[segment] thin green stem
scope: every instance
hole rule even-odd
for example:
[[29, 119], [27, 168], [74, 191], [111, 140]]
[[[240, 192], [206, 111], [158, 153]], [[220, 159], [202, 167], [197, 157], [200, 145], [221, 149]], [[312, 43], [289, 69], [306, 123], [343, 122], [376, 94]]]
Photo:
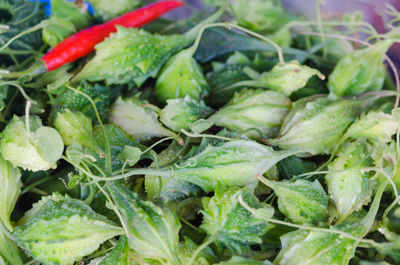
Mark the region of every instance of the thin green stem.
[[43, 21], [38, 24], [22, 32], [21, 32], [13, 37], [8, 41], [1, 47], [0, 46], [0, 51], [6, 49], [12, 42], [25, 35], [36, 31], [46, 27], [52, 24], [47, 21], [43, 22]]
[[283, 56], [282, 50], [280, 46], [270, 39], [257, 33], [235, 24], [229, 23], [212, 23], [201, 28], [200, 32], [193, 46], [195, 50], [199, 44], [202, 35], [205, 30], [209, 28], [216, 27], [225, 27], [229, 29], [234, 28], [239, 30], [249, 35], [257, 38], [269, 43], [276, 49], [280, 63], [283, 64], [285, 63]]
[[161, 143], [169, 140], [173, 140], [177, 138], [175, 137], [167, 137], [165, 138], [164, 138], [158, 141], [152, 145], [142, 152], [142, 155], [153, 149], [154, 147]]
[[188, 265], [192, 265], [192, 264], [201, 251], [204, 249], [216, 240], [216, 236], [214, 235], [209, 237], [208, 238], [208, 239], [203, 242], [196, 250], [193, 254], [189, 262], [188, 261]]
[[196, 138], [204, 138], [202, 137], [217, 139], [227, 141], [231, 141], [236, 139], [234, 138], [225, 137], [221, 136], [208, 134], [204, 134], [192, 133], [189, 132], [184, 129], [181, 129], [181, 132], [187, 136], [189, 137]]
[[37, 186], [38, 186], [50, 180], [52, 180], [52, 178], [43, 178], [27, 186], [21, 191], [21, 195], [22, 195], [28, 192]]
[[31, 105], [31, 102], [29, 101], [26, 102], [25, 113], [25, 121], [26, 131], [27, 129], [28, 133], [32, 133], [30, 131], [30, 124], [29, 117]]
[[27, 95], [27, 94], [23, 88], [18, 82], [14, 81], [5, 81], [0, 83], [0, 86], [6, 85], [10, 85], [16, 87], [24, 98], [28, 101], [29, 101], [34, 104], [38, 103], [37, 102]]
[[[319, 30], [323, 35], [324, 33], [324, 29], [322, 24], [322, 20], [320, 6], [322, 4], [324, 4], [323, 0], [318, 0], [316, 1], [315, 2], [315, 7], [316, 13], [317, 23]], [[326, 58], [327, 56], [327, 48], [325, 45], [323, 48], [323, 58]], [[323, 43], [326, 40], [324, 35], [321, 36]]]
[[240, 195], [238, 199], [239, 203], [247, 210], [255, 216], [261, 219], [263, 219], [269, 222], [299, 229], [326, 233], [337, 234], [346, 238], [348, 238], [356, 241], [365, 243], [375, 247], [375, 246], [380, 245], [379, 244], [372, 240], [365, 239], [361, 239], [350, 234], [339, 230], [316, 227], [312, 227], [303, 225], [300, 225], [276, 219], [270, 218], [266, 216], [260, 214], [254, 209], [245, 203], [241, 195]]

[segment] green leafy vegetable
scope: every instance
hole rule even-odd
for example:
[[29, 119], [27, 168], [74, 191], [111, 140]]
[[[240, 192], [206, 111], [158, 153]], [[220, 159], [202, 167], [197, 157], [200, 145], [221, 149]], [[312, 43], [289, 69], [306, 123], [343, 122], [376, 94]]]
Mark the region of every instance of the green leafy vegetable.
[[55, 118], [54, 125], [61, 135], [66, 145], [71, 145], [75, 143], [78, 143], [84, 146], [91, 148], [96, 151], [100, 150], [93, 138], [93, 130], [92, 123], [91, 119], [86, 116], [80, 112], [73, 112], [67, 109], [65, 111], [57, 113]]
[[[42, 30], [42, 37], [44, 42], [48, 44], [52, 47], [56, 46], [56, 45], [67, 37], [71, 35], [77, 31], [75, 26], [73, 22], [69, 21], [69, 20], [56, 17], [52, 17], [47, 21], [50, 25]], [[67, 1], [62, 1], [65, 2]]]
[[79, 30], [86, 27], [90, 24], [90, 16], [88, 12], [84, 8], [79, 8], [77, 4], [68, 1], [62, 0], [51, 0], [51, 5], [52, 13], [50, 19], [48, 20], [50, 25], [42, 29], [43, 41], [53, 47], [67, 37]]
[[128, 162], [129, 165], [132, 166], [140, 159], [142, 152], [139, 148], [126, 145], [123, 150], [118, 156], [120, 160]]
[[207, 192], [214, 191], [219, 182], [229, 187], [236, 186], [254, 185], [257, 181], [254, 177], [258, 174], [263, 174], [280, 160], [293, 154], [295, 152], [287, 151], [274, 151], [269, 147], [247, 140], [235, 140], [226, 142], [212, 144], [204, 143], [198, 148], [193, 150], [183, 159], [171, 169], [167, 168], [160, 170], [159, 174], [192, 183], [200, 187]]
[[278, 133], [283, 120], [288, 113], [291, 107], [291, 100], [284, 95], [273, 91], [257, 90], [242, 90], [241, 92], [234, 95], [233, 99], [215, 114], [211, 116], [208, 120], [219, 126], [221, 126], [236, 131], [248, 131], [246, 135], [254, 139], [261, 139], [263, 134], [268, 137], [277, 136]]
[[[285, 265], [310, 264], [348, 264], [349, 260], [354, 256], [356, 247], [360, 243], [353, 238], [362, 238], [366, 235], [373, 224], [385, 186], [384, 184], [379, 187], [373, 203], [368, 213], [362, 217], [355, 215], [349, 217], [341, 224], [331, 227], [331, 229], [339, 232], [324, 231], [298, 230], [284, 235], [281, 239], [283, 247], [273, 264]], [[346, 233], [346, 237], [338, 233]]]
[[372, 162], [368, 155], [367, 147], [361, 142], [353, 142], [346, 147], [332, 163], [328, 165], [329, 173], [325, 176], [331, 198], [335, 203], [338, 214], [338, 222], [343, 220], [354, 211], [360, 210], [362, 206], [369, 202], [372, 195], [373, 188], [375, 183], [371, 178], [371, 173], [362, 171], [365, 167], [372, 166]]
[[[95, 103], [98, 112], [102, 119], [106, 119], [108, 116], [109, 108], [111, 103], [116, 97], [117, 92], [119, 91], [119, 87], [108, 87], [97, 83], [93, 84], [86, 82], [81, 82], [76, 89], [84, 93], [90, 97]], [[73, 111], [77, 111], [81, 112], [92, 119], [93, 121], [97, 121], [97, 117], [89, 100], [82, 95], [68, 89], [57, 95], [54, 101], [53, 110], [57, 110], [67, 108]]]
[[15, 242], [10, 239], [5, 235], [1, 232], [0, 233], [0, 264], [24, 265], [19, 253], [18, 247]]
[[145, 101], [143, 101], [136, 97], [126, 98], [127, 99], [118, 98], [116, 102], [112, 106], [109, 119], [113, 124], [117, 125], [134, 137], [135, 140], [140, 141], [145, 141], [155, 137], [161, 137], [166, 136], [173, 137], [177, 137], [175, 133], [165, 128], [158, 120], [158, 113], [153, 109], [157, 107], [151, 105]]
[[309, 98], [304, 98], [295, 102], [291, 111], [285, 119], [278, 138], [271, 140], [271, 143], [276, 145], [283, 149], [291, 149], [300, 151], [305, 155], [330, 154], [335, 148], [347, 128], [355, 119], [359, 111], [360, 105], [359, 101], [349, 100], [334, 101], [325, 97], [319, 97], [315, 99]]
[[223, 262], [218, 263], [218, 265], [271, 265], [272, 263], [267, 260], [265, 261], [258, 261], [238, 256], [233, 256], [230, 260]]
[[107, 21], [117, 16], [122, 15], [122, 14], [135, 9], [140, 6], [141, 2], [141, 0], [111, 0], [113, 1], [107, 0], [91, 0], [89, 1], [93, 7], [95, 11], [95, 16], [100, 18], [104, 21]]
[[12, 164], [0, 157], [0, 200], [2, 203], [0, 209], [0, 219], [2, 223], [8, 230], [12, 231], [13, 227], [10, 221], [10, 217], [12, 212], [14, 208], [19, 195], [21, 192], [21, 188], [22, 184], [21, 179], [21, 173], [19, 169], [12, 166]]
[[289, 96], [294, 92], [306, 85], [308, 81], [312, 76], [317, 75], [321, 80], [325, 79], [325, 76], [315, 69], [304, 65], [300, 65], [296, 60], [291, 62], [282, 64], [278, 64], [269, 72], [264, 73], [254, 82], [254, 86], [261, 87], [269, 88], [283, 93]]
[[181, 51], [168, 60], [161, 70], [156, 83], [155, 92], [156, 96], [160, 102], [164, 102], [169, 99], [179, 98], [188, 95], [194, 99], [198, 100], [208, 95], [208, 84], [202, 72], [202, 68], [198, 64], [192, 57], [193, 50], [190, 48]]
[[49, 264], [71, 265], [84, 256], [89, 254], [96, 250], [102, 242], [117, 235], [122, 234], [122, 229], [104, 217], [96, 213], [82, 201], [71, 199], [61, 202], [59, 202], [49, 199], [22, 225], [16, 227], [12, 235], [16, 238], [17, 243], [35, 258], [44, 264]]
[[382, 112], [371, 111], [363, 115], [350, 126], [346, 132], [346, 136], [355, 139], [366, 138], [372, 141], [381, 142], [390, 142], [392, 137], [396, 132], [399, 127], [400, 123], [400, 116], [397, 114], [398, 110], [394, 108], [392, 115], [386, 114]]
[[334, 70], [329, 77], [329, 83], [328, 81], [329, 90], [339, 96], [350, 95], [356, 95], [368, 91], [375, 91], [381, 89], [384, 81], [384, 74], [383, 55], [393, 43], [393, 41], [389, 39], [378, 43], [373, 46], [354, 51], [341, 59], [336, 66]]
[[294, 182], [284, 181], [272, 181], [267, 179], [263, 179], [262, 182], [273, 189], [278, 198], [278, 207], [281, 212], [295, 223], [308, 223], [313, 224], [326, 221], [328, 217], [328, 197], [318, 180], [311, 182], [306, 180], [300, 179]]
[[118, 183], [113, 183], [109, 185], [110, 193], [115, 203], [121, 214], [123, 225], [126, 230], [130, 248], [139, 254], [148, 258], [164, 260], [173, 264], [180, 264], [178, 253], [178, 244], [179, 240], [178, 233], [181, 226], [177, 217], [167, 209], [160, 208], [149, 201], [142, 201], [135, 193]]
[[202, 210], [203, 220], [201, 227], [208, 235], [208, 241], [213, 242], [215, 241], [220, 242], [234, 252], [240, 254], [244, 252], [249, 252], [251, 244], [261, 243], [261, 237], [271, 226], [267, 222], [255, 217], [238, 202], [238, 197], [242, 196], [244, 201], [252, 207], [259, 208], [263, 208], [270, 213], [271, 218], [274, 211], [272, 207], [259, 203], [257, 199], [252, 195], [251, 190], [247, 189], [233, 188], [226, 189], [220, 185], [216, 190], [215, 194], [212, 198], [205, 197], [202, 202], [204, 210]]
[[43, 126], [40, 119], [37, 117], [29, 117], [29, 129], [26, 127], [25, 120], [15, 115], [12, 120], [7, 125], [2, 133], [2, 137], [0, 143], [0, 151], [4, 158], [10, 162], [15, 166], [18, 166], [32, 171], [45, 170], [56, 167], [56, 162], [61, 156], [64, 148], [64, 144], [62, 138], [54, 128]]
[[162, 66], [168, 59], [173, 54], [189, 44], [185, 36], [181, 35], [175, 35], [167, 36], [154, 34], [154, 35], [140, 29], [118, 27], [118, 31], [107, 39], [96, 46], [96, 56], [86, 64], [79, 74], [75, 76], [74, 81], [85, 79], [91, 81], [100, 81], [105, 80], [107, 84], [124, 84], [132, 82], [139, 86], [143, 84], [149, 77], [155, 77]]
[[130, 256], [131, 256], [131, 251], [130, 251], [127, 238], [125, 236], [121, 236], [119, 241], [118, 243], [108, 255], [102, 259], [99, 265], [129, 265], [132, 260]]
[[280, 2], [272, 0], [255, 0], [251, 1], [241, 0], [233, 0], [232, 5], [233, 13], [240, 24], [252, 30], [263, 33], [270, 33], [278, 29], [287, 23], [291, 20], [292, 16], [284, 10]]
[[[181, 260], [183, 264], [189, 264], [191, 258], [193, 254], [198, 246], [191, 239], [187, 237], [183, 238], [185, 239], [183, 243], [180, 243], [179, 249], [179, 253], [180, 259]], [[199, 265], [214, 264], [217, 259], [211, 248], [207, 247], [207, 248], [203, 249], [193, 262], [192, 264], [195, 265]]]
[[173, 130], [178, 132], [182, 129], [188, 129], [191, 124], [201, 118], [204, 118], [211, 114], [213, 110], [205, 105], [203, 101], [197, 101], [193, 99], [189, 96], [185, 96], [184, 98], [173, 99], [167, 100], [167, 106], [161, 111], [160, 116], [160, 121], [168, 127]]

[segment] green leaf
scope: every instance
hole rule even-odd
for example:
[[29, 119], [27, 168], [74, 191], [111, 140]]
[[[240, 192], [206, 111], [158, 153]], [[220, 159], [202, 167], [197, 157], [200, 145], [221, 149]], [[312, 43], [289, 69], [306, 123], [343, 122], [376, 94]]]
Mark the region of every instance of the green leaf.
[[119, 241], [112, 251], [110, 251], [107, 255], [98, 265], [128, 265], [132, 264], [131, 261], [130, 255], [132, 254], [130, 251], [127, 238], [125, 236], [121, 236]]
[[280, 1], [268, 0], [254, 0], [250, 1], [242, 0], [233, 0], [232, 3], [232, 10], [239, 24], [251, 30], [263, 33], [270, 33], [276, 31], [290, 21], [291, 21], [293, 16], [289, 13], [285, 11]]
[[58, 112], [54, 121], [54, 125], [61, 135], [63, 140], [66, 145], [71, 145], [77, 143], [83, 146], [87, 146], [95, 151], [99, 151], [99, 148], [96, 143], [93, 139], [93, 133], [92, 120], [80, 112], [73, 112], [67, 109], [62, 112]]
[[325, 76], [316, 69], [309, 67], [305, 65], [301, 65], [296, 60], [291, 62], [283, 64], [279, 63], [269, 72], [263, 73], [257, 81], [255, 82], [257, 87], [263, 87], [272, 89], [283, 93], [289, 97], [292, 93], [305, 86], [310, 78], [316, 74], [320, 79], [324, 80]]
[[255, 217], [240, 204], [238, 200], [239, 196], [242, 196], [243, 200], [252, 207], [257, 208], [264, 208], [269, 211], [270, 217], [273, 215], [273, 208], [266, 205], [262, 205], [252, 193], [251, 189], [245, 188], [241, 189], [236, 187], [227, 189], [220, 185], [217, 188], [213, 197], [204, 197], [202, 201], [203, 209], [201, 212], [203, 216], [203, 220], [200, 228], [205, 231], [212, 240], [223, 244], [235, 253], [241, 254], [250, 251], [250, 244], [259, 244], [262, 242], [261, 237], [267, 230], [271, 228], [270, 224], [263, 220]]
[[295, 223], [301, 224], [306, 223], [315, 224], [326, 221], [328, 217], [328, 198], [323, 188], [318, 180], [311, 182], [306, 180], [300, 179], [294, 182], [286, 181], [272, 181], [267, 179], [263, 179], [263, 183], [273, 189], [278, 198], [278, 207], [281, 212]]
[[216, 264], [219, 265], [272, 265], [272, 263], [267, 260], [263, 261], [252, 260], [252, 259], [242, 257], [238, 256], [233, 256], [230, 260], [218, 263]]
[[[61, 156], [62, 150], [61, 145], [63, 145], [62, 141], [59, 137], [58, 133], [47, 127], [43, 127], [41, 120], [37, 117], [29, 117], [30, 130], [26, 129], [25, 117], [14, 116], [12, 120], [7, 125], [2, 133], [2, 137], [0, 143], [0, 151], [4, 158], [10, 162], [15, 166], [19, 166], [25, 169], [34, 171], [45, 170], [56, 167], [55, 161]], [[43, 139], [48, 135], [54, 137], [54, 148], [50, 145], [52, 144], [48, 142], [53, 139]], [[34, 133], [39, 130], [38, 134]]]
[[134, 10], [140, 6], [142, 0], [90, 0], [88, 2], [92, 5], [94, 10], [95, 10], [95, 16], [100, 18], [104, 21], [106, 21], [130, 11]]
[[282, 249], [274, 261], [275, 265], [294, 265], [301, 264], [318, 265], [322, 264], [326, 265], [347, 264], [354, 255], [359, 242], [349, 237], [362, 238], [369, 232], [374, 222], [379, 207], [383, 192], [386, 187], [386, 183], [380, 185], [368, 213], [363, 216], [359, 214], [350, 216], [341, 224], [330, 227], [330, 230], [338, 231], [346, 233], [347, 237], [337, 233], [332, 233], [320, 231], [301, 229], [287, 234], [281, 237], [282, 245]]
[[70, 162], [78, 165], [81, 163], [84, 157], [84, 152], [82, 147], [83, 146], [78, 143], [74, 143], [67, 147], [65, 152], [67, 157]]
[[119, 183], [110, 183], [109, 188], [112, 198], [121, 214], [123, 225], [126, 230], [130, 248], [145, 258], [159, 259], [164, 260], [173, 264], [180, 264], [178, 253], [178, 248], [179, 238], [178, 234], [181, 226], [177, 217], [166, 208], [161, 208], [148, 201], [143, 201], [139, 199], [137, 194], [132, 192], [126, 187]]
[[69, 36], [75, 33], [77, 30], [73, 22], [72, 22], [65, 18], [60, 18], [52, 16], [52, 17], [47, 20], [49, 24], [47, 27], [43, 28], [42, 33], [43, 42], [53, 47], [55, 46]]
[[[184, 237], [184, 242], [180, 242], [179, 249], [179, 256], [182, 263], [183, 264], [189, 264], [191, 257], [198, 247], [196, 243], [193, 242], [190, 238], [186, 237]], [[205, 265], [214, 264], [217, 260], [217, 258], [210, 247], [206, 247], [208, 248], [203, 249], [199, 254], [194, 260], [192, 264], [195, 265]]]
[[382, 88], [384, 80], [384, 63], [383, 65], [384, 55], [393, 43], [392, 39], [387, 39], [377, 43], [373, 46], [351, 52], [340, 60], [331, 74], [330, 73], [328, 84], [329, 90], [333, 93], [339, 96], [353, 96], [364, 92], [380, 90]]
[[375, 181], [371, 179], [373, 174], [370, 172], [363, 172], [363, 168], [369, 167], [373, 165], [371, 160], [368, 155], [368, 150], [364, 143], [359, 141], [348, 144], [333, 162], [328, 165], [329, 171], [325, 177], [331, 198], [335, 203], [338, 214], [337, 223], [343, 220], [354, 211], [358, 211], [366, 204], [370, 201]]
[[18, 247], [15, 242], [10, 239], [5, 235], [1, 232], [0, 233], [0, 264], [5, 265], [22, 265], [24, 264], [20, 256], [19, 250]]
[[168, 60], [161, 70], [156, 82], [155, 91], [156, 97], [160, 102], [164, 102], [169, 99], [184, 97], [187, 95], [194, 99], [199, 100], [208, 95], [209, 88], [201, 67], [192, 57], [192, 49], [190, 48], [181, 51]]
[[140, 87], [149, 77], [155, 77], [163, 64], [167, 61], [169, 57], [190, 43], [184, 35], [170, 35], [166, 36], [155, 34], [154, 35], [142, 30], [130, 28], [117, 27], [118, 31], [96, 46], [96, 54], [94, 58], [89, 61], [73, 80], [73, 82], [84, 79], [91, 81], [100, 81], [105, 80], [107, 84], [125, 84], [133, 82]]
[[51, 0], [52, 17], [55, 17], [69, 20], [70, 21], [79, 29], [87, 27], [90, 23], [91, 17], [89, 13], [87, 11], [87, 6], [86, 8], [84, 4], [80, 9], [78, 5], [73, 2], [69, 2], [64, 0]]
[[252, 139], [262, 139], [264, 134], [267, 137], [277, 136], [281, 125], [285, 117], [291, 109], [291, 102], [289, 98], [282, 94], [274, 91], [256, 90], [249, 90], [245, 89], [240, 92], [235, 94], [231, 101], [207, 120], [217, 125], [227, 128], [234, 131], [243, 131], [250, 130], [245, 134]]
[[[103, 120], [107, 119], [109, 110], [109, 106], [116, 97], [120, 90], [120, 86], [107, 86], [97, 83], [92, 84], [87, 82], [80, 82], [78, 87], [76, 89], [84, 93], [91, 98], [94, 102], [97, 110], [100, 116]], [[67, 89], [61, 93], [57, 95], [53, 103], [53, 112], [66, 108], [76, 112], [80, 112], [91, 118], [94, 122], [98, 122], [97, 118], [92, 105], [88, 99], [82, 95], [70, 89]]]
[[238, 186], [255, 185], [257, 180], [254, 176], [260, 174], [262, 175], [283, 158], [293, 155], [297, 151], [274, 151], [270, 147], [248, 140], [232, 140], [232, 141], [207, 144], [206, 142], [196, 150], [194, 150], [178, 163], [174, 165], [172, 171], [169, 167], [161, 170], [160, 175], [164, 175], [188, 182], [200, 186], [204, 191], [209, 192], [214, 191], [217, 183], [221, 183], [229, 187]]
[[51, 127], [44, 126], [36, 130], [35, 134], [38, 140], [38, 151], [43, 158], [50, 163], [54, 163], [60, 159], [62, 155], [64, 148], [64, 144], [62, 139], [60, 135], [57, 130]]
[[347, 128], [354, 120], [360, 111], [360, 102], [353, 100], [345, 100], [333, 101], [326, 97], [310, 97], [301, 99], [295, 102], [291, 111], [286, 117], [282, 126], [279, 137], [270, 141], [270, 143], [276, 145], [282, 149], [290, 149], [297, 150], [304, 156], [310, 156], [320, 154], [330, 154], [336, 147]]
[[132, 166], [138, 162], [141, 156], [142, 152], [139, 148], [131, 146], [126, 145], [123, 150], [118, 156], [120, 160], [128, 162], [129, 166]]
[[146, 101], [141, 100], [136, 97], [126, 98], [127, 99], [118, 98], [116, 102], [112, 106], [110, 113], [110, 122], [121, 127], [124, 130], [134, 137], [135, 140], [139, 141], [146, 141], [156, 137], [162, 137], [166, 136], [173, 137], [178, 137], [175, 133], [165, 128], [158, 120], [158, 115], [154, 108], [157, 108]]
[[16, 238], [16, 242], [25, 250], [36, 259], [46, 265], [58, 264], [61, 265], [70, 265], [96, 250], [102, 242], [115, 236], [123, 233], [122, 229], [102, 216], [96, 213], [82, 201], [71, 199], [59, 202], [49, 199], [40, 208], [36, 210], [35, 214], [29, 218], [25, 224], [16, 227], [12, 235]]
[[[399, 127], [400, 123], [400, 119], [395, 115], [391, 115], [380, 112], [375, 111], [371, 111], [365, 114], [364, 114], [349, 127], [345, 135], [354, 139], [366, 138], [372, 141], [377, 142], [383, 143], [391, 141], [392, 137], [396, 132]], [[399, 109], [393, 109], [392, 113], [394, 113]]]
[[399, 237], [400, 229], [400, 208], [396, 207], [386, 216], [383, 219], [378, 225], [378, 231], [385, 237], [388, 242], [379, 243], [381, 244], [377, 248], [378, 252], [383, 255], [388, 256], [396, 262], [400, 262], [400, 251], [399, 253], [400, 245], [400, 235]]
[[24, 216], [20, 219], [18, 220], [17, 225], [19, 226], [23, 225], [33, 218], [36, 213], [50, 200], [57, 202], [63, 202], [69, 199], [71, 199], [69, 195], [62, 195], [57, 192], [55, 192], [48, 196], [44, 196], [38, 201], [34, 203], [33, 204], [31, 209], [25, 212]]
[[213, 123], [207, 120], [201, 119], [198, 120], [189, 125], [190, 130], [195, 133], [201, 133], [209, 129], [213, 126]]
[[10, 217], [21, 191], [22, 182], [21, 181], [21, 173], [19, 169], [12, 166], [12, 164], [5, 160], [0, 156], [0, 199], [1, 203], [0, 210], [0, 221], [8, 230], [13, 231], [13, 225], [11, 224]]
[[203, 101], [197, 101], [193, 99], [189, 96], [185, 96], [184, 98], [180, 98], [167, 100], [167, 106], [162, 109], [160, 115], [160, 121], [165, 125], [176, 132], [180, 132], [181, 129], [187, 129], [196, 121], [202, 118], [206, 117], [214, 111], [205, 105]]
[[294, 177], [294, 176], [298, 176], [302, 174], [314, 171], [317, 167], [315, 162], [310, 161], [306, 161], [296, 156], [291, 156], [289, 157], [284, 159], [278, 162], [277, 165], [279, 172], [282, 177], [286, 179], [290, 179]]

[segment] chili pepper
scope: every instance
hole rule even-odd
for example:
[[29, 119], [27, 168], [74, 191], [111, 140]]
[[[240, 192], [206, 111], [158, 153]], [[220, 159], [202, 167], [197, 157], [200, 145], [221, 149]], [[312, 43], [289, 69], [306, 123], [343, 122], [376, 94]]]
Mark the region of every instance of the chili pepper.
[[44, 72], [54, 70], [68, 63], [70, 63], [92, 52], [97, 44], [101, 42], [112, 33], [117, 31], [116, 26], [131, 27], [140, 27], [156, 19], [171, 10], [184, 5], [184, 3], [176, 0], [169, 0], [152, 4], [127, 13], [119, 17], [113, 19], [103, 24], [90, 27], [79, 32], [67, 38], [58, 44], [45, 55], [41, 58], [40, 62], [34, 65], [25, 71], [8, 73], [0, 75], [3, 78], [16, 78], [27, 75], [31, 77]]
[[147, 24], [165, 13], [175, 8], [182, 6], [184, 3], [172, 0], [173, 1], [165, 1], [149, 5], [145, 7], [127, 13], [119, 17], [113, 19], [101, 25], [96, 25], [81, 31], [67, 38], [56, 46], [44, 56], [41, 58], [45, 63], [47, 70], [51, 71], [58, 68], [67, 63], [73, 62], [73, 61], [90, 53], [94, 50], [95, 45], [101, 42], [112, 33], [117, 31], [116, 27], [117, 25], [125, 27], [138, 27]]

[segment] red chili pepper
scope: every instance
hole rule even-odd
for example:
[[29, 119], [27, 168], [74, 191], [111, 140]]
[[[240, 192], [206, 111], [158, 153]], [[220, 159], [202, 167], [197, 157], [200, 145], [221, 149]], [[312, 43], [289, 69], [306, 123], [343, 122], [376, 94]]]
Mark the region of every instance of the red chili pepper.
[[96, 25], [81, 31], [67, 38], [57, 45], [44, 56], [42, 58], [48, 71], [51, 71], [58, 68], [67, 63], [73, 62], [77, 59], [89, 54], [94, 50], [95, 45], [101, 42], [112, 33], [117, 31], [116, 25], [119, 25], [125, 27], [139, 27], [148, 23], [154, 20], [165, 13], [184, 4], [183, 2], [171, 0], [172, 1], [164, 1], [149, 5], [145, 7], [127, 13], [119, 17], [113, 19], [101, 25]]

